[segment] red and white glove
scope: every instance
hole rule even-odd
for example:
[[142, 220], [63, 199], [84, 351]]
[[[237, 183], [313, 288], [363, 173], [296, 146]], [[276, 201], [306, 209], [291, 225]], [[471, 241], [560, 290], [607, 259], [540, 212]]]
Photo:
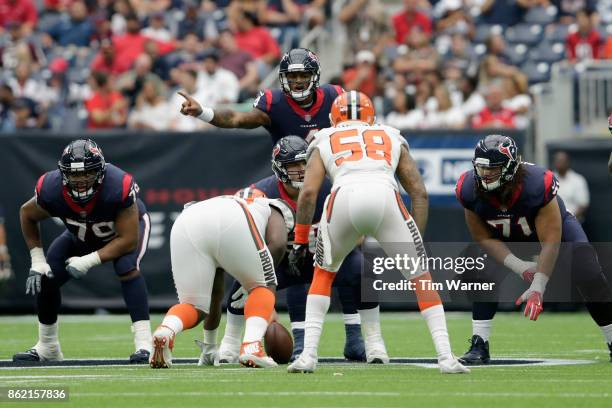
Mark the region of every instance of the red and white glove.
[[520, 305], [524, 302], [527, 301], [524, 313], [525, 316], [531, 320], [536, 321], [539, 315], [543, 310], [543, 295], [549, 278], [544, 274], [540, 272], [536, 272], [531, 285], [516, 301], [516, 305]]
[[503, 261], [504, 266], [505, 266], [521, 277], [526, 282], [530, 283], [533, 281], [535, 273], [537, 272], [537, 263], [529, 261], [524, 261], [520, 259], [511, 253]]

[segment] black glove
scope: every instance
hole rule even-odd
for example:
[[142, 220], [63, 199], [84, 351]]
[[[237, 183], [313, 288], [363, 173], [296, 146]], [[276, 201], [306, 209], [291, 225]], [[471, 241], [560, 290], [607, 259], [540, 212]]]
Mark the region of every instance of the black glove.
[[301, 269], [304, 265], [305, 260], [308, 254], [309, 244], [293, 244], [293, 247], [289, 253], [288, 258], [288, 262], [289, 266], [288, 271], [289, 275], [296, 277], [301, 276]]

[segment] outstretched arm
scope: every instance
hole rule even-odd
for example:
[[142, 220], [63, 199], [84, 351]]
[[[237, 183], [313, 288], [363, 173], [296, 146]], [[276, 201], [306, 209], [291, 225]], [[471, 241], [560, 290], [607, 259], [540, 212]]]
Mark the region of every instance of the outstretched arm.
[[270, 125], [270, 117], [264, 112], [259, 109], [255, 108], [248, 112], [238, 112], [233, 110], [225, 109], [216, 110], [202, 105], [194, 98], [184, 92], [180, 91], [177, 93], [186, 99], [182, 104], [180, 112], [184, 115], [195, 117], [221, 128], [233, 128], [252, 129], [261, 126], [266, 126]]

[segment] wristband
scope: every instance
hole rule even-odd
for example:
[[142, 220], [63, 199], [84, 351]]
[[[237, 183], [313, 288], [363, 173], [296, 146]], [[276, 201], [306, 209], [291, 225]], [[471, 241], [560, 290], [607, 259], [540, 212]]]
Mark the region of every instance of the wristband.
[[214, 110], [208, 107], [202, 107], [202, 113], [197, 118], [205, 122], [209, 123], [213, 120], [214, 116]]
[[517, 257], [511, 253], [506, 256], [503, 262], [503, 265], [511, 270], [518, 275], [522, 275], [523, 272], [529, 268], [528, 264]]
[[88, 263], [90, 268], [97, 265], [101, 264], [101, 260], [97, 251], [95, 251], [89, 254], [88, 254], [83, 257]]
[[532, 290], [540, 292], [543, 295], [547, 284], [549, 280], [549, 277], [543, 273], [539, 272], [536, 272], [532, 283], [530, 287]]
[[311, 225], [309, 224], [296, 224], [294, 232], [294, 243], [297, 244], [305, 244], [309, 243], [309, 237]]
[[46, 263], [46, 260], [43, 249], [39, 247], [35, 247], [30, 250], [31, 260], [32, 265], [33, 264], [40, 263]]

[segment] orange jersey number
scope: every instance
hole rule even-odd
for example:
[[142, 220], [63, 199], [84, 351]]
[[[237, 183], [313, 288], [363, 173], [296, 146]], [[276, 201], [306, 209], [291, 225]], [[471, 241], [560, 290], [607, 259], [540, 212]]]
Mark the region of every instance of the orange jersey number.
[[[363, 150], [360, 141], [346, 141], [347, 138], [359, 136], [358, 129], [349, 129], [347, 130], [337, 131], [330, 136], [331, 149], [333, 154], [349, 151], [352, 153], [348, 156], [340, 157], [334, 161], [338, 167], [345, 161], [360, 161], [363, 157]], [[391, 165], [391, 141], [388, 135], [384, 131], [380, 130], [367, 130], [362, 133], [362, 138], [365, 149], [366, 156], [374, 160], [386, 160], [389, 165]]]

